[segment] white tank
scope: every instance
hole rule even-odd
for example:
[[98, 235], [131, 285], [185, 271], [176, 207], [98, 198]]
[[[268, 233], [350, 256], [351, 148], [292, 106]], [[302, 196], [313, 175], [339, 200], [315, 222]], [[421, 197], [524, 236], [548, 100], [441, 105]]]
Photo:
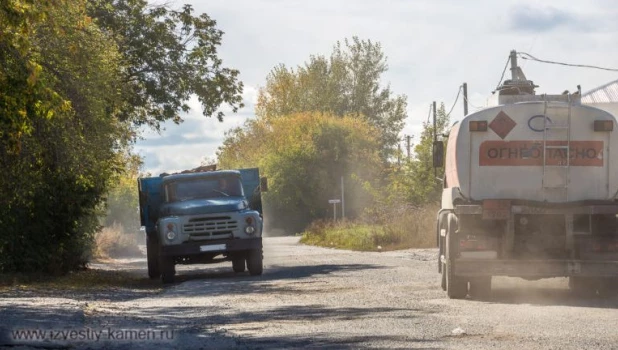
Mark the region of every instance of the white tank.
[[[449, 134], [445, 167], [445, 188], [449, 189], [443, 197], [443, 204], [460, 196], [467, 200], [506, 199], [562, 203], [589, 200], [614, 200], [618, 191], [618, 152], [613, 152], [611, 147], [618, 147], [618, 130], [613, 130], [616, 122], [614, 116], [603, 110], [579, 104], [578, 96], [564, 95], [553, 96], [529, 95], [528, 102], [516, 102], [522, 96], [510, 96], [513, 102], [486, 109], [470, 115], [454, 126]], [[486, 131], [470, 131], [470, 122], [486, 122]], [[611, 127], [612, 131], [595, 131], [595, 120], [599, 129], [607, 130]]]

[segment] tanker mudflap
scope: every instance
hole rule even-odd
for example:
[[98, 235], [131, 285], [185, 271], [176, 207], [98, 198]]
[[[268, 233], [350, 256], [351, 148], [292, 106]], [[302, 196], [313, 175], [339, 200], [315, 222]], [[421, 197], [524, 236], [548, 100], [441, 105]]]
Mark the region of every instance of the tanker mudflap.
[[487, 199], [483, 200], [482, 211], [482, 220], [507, 220], [511, 213], [511, 200]]

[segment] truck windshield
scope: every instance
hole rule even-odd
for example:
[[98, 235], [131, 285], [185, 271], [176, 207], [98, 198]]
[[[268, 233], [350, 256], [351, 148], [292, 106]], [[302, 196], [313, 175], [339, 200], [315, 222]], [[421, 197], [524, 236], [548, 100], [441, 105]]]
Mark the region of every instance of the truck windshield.
[[217, 178], [208, 178], [174, 182], [174, 183], [167, 185], [167, 196], [168, 202], [187, 201], [185, 200], [216, 198], [224, 197], [243, 196], [243, 193], [240, 179], [233, 177], [221, 177]]

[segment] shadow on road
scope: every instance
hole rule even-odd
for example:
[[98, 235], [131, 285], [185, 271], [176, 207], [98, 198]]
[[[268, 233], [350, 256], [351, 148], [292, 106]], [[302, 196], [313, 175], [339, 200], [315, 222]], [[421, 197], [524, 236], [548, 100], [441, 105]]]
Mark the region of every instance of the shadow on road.
[[[309, 279], [311, 277], [333, 274], [352, 273], [363, 270], [384, 268], [383, 266], [368, 264], [323, 264], [319, 265], [295, 266], [272, 266], [264, 270], [263, 276], [250, 276], [248, 272], [240, 273], [233, 273], [229, 267], [213, 269], [182, 271], [177, 274], [175, 284], [171, 286], [174, 295], [181, 295], [185, 297], [211, 295], [226, 295], [241, 294], [250, 295], [256, 293], [280, 293], [284, 294], [297, 293], [319, 293], [324, 292], [319, 285], [313, 288], [309, 284], [319, 284], [319, 280]], [[277, 284], [272, 282], [279, 281]]]
[[579, 296], [575, 295], [567, 288], [540, 286], [536, 286], [529, 282], [522, 282], [521, 285], [505, 287], [495, 287], [492, 292], [492, 296], [489, 302], [507, 304], [527, 304], [549, 306], [556, 305], [579, 307], [618, 309], [618, 295], [612, 296], [600, 296], [596, 295], [590, 296]]
[[[246, 345], [240, 342], [240, 346], [244, 345], [251, 348], [264, 349], [286, 349], [309, 348], [332, 349], [374, 349], [378, 348], [399, 349], [424, 349], [429, 350], [441, 348], [429, 346], [436, 341], [434, 340], [410, 338], [401, 336], [349, 336], [341, 338], [335, 337], [331, 334], [313, 334], [308, 336], [278, 337], [261, 337]], [[392, 346], [393, 343], [398, 344], [406, 344], [396, 347]], [[368, 345], [366, 344], [384, 344], [384, 346]], [[422, 346], [421, 344], [427, 344], [428, 346]]]

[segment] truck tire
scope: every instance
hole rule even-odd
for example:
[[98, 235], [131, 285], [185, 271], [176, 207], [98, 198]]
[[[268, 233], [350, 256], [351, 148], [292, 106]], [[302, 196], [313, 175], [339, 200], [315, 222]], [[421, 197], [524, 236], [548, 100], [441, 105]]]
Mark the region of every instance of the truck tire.
[[597, 292], [598, 282], [595, 278], [571, 276], [569, 279], [569, 287], [571, 291], [575, 296], [582, 297], [586, 298], [596, 296]]
[[263, 271], [263, 255], [262, 248], [257, 249], [253, 249], [248, 251], [247, 256], [247, 267], [249, 271], [251, 276], [261, 275]]
[[233, 271], [236, 273], [241, 273], [245, 271], [245, 263], [246, 259], [244, 255], [239, 255], [241, 256], [237, 256], [233, 257], [232, 261]]
[[173, 258], [174, 257], [160, 256], [159, 262], [161, 271], [161, 281], [165, 284], [169, 284], [174, 282], [175, 272], [175, 266]]
[[441, 229], [446, 229], [447, 214], [441, 214], [438, 219], [437, 228], [437, 245], [439, 249], [438, 252], [438, 272], [442, 274], [443, 268], [443, 263], [441, 259], [441, 257], [444, 253], [444, 243], [443, 239], [441, 235]]
[[454, 214], [448, 214], [448, 225], [446, 241], [446, 262], [445, 266], [446, 278], [446, 291], [449, 298], [454, 299], [462, 299], [466, 297], [468, 290], [468, 285], [467, 280], [456, 276], [453, 274], [454, 270], [454, 260], [456, 256], [456, 219]]
[[478, 300], [488, 300], [491, 296], [491, 285], [492, 277], [491, 276], [487, 277], [481, 277], [471, 278], [469, 282], [470, 284], [469, 293], [471, 298]]
[[147, 236], [146, 240], [147, 256], [148, 275], [150, 279], [155, 279], [159, 278], [161, 274], [159, 266], [159, 249], [158, 242], [151, 236]]
[[444, 291], [446, 291], [446, 269], [447, 268], [443, 267], [441, 273], [441, 289]]
[[602, 278], [600, 282], [599, 291], [599, 295], [602, 297], [606, 298], [618, 296], [618, 278], [613, 278], [609, 277], [611, 278]]
[[446, 273], [445, 268], [446, 270], [445, 264], [442, 258], [445, 253], [445, 241], [441, 234], [441, 229], [447, 229], [446, 223], [447, 221], [447, 215], [440, 215], [438, 222], [438, 248], [439, 246], [438, 255], [438, 271], [441, 275], [441, 287], [443, 291], [446, 291]]

